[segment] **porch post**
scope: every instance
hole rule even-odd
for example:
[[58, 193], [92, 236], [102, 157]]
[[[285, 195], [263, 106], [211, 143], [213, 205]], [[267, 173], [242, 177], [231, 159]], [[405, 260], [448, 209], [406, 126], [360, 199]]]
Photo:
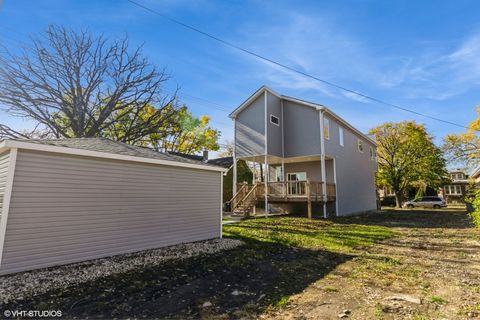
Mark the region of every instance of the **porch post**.
[[264, 197], [265, 205], [265, 216], [268, 217], [268, 186], [269, 178], [268, 157], [268, 116], [267, 107], [268, 101], [267, 99], [268, 93], [265, 89], [264, 98], [264, 109], [265, 113], [264, 126], [264, 133], [265, 141], [264, 139], [265, 150], [265, 154], [264, 161], [265, 165], [264, 176], [265, 177], [264, 181], [265, 193]]
[[[253, 172], [252, 183], [254, 187], [256, 184], [256, 163], [254, 159], [253, 164]], [[256, 202], [257, 200], [255, 195], [254, 205], [252, 211], [253, 209], [253, 215], [256, 215]]]
[[309, 179], [307, 179], [306, 184], [307, 203], [308, 217], [310, 219], [312, 219], [312, 205], [311, 200], [310, 187], [310, 183]]
[[233, 168], [232, 187], [232, 197], [236, 195], [237, 191], [237, 168], [236, 149], [236, 122], [235, 118], [233, 119], [234, 123], [234, 138], [233, 157]]
[[320, 134], [321, 160], [321, 172], [322, 192], [323, 212], [323, 216], [326, 220], [327, 217], [326, 208], [326, 199], [327, 201], [326, 192], [326, 181], [325, 160], [325, 147], [324, 126], [324, 111], [323, 109], [319, 111], [320, 130]]

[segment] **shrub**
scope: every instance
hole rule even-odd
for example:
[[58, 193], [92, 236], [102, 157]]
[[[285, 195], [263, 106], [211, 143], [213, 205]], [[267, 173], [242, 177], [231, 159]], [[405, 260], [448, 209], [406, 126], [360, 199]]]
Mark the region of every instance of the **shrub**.
[[470, 213], [470, 215], [476, 227], [480, 229], [480, 189], [474, 191], [473, 196], [471, 196], [465, 201], [467, 201], [472, 204], [474, 211]]

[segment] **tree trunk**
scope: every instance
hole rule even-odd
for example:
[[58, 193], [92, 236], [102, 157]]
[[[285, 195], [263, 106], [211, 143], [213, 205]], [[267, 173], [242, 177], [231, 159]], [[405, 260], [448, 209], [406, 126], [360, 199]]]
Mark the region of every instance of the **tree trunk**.
[[397, 208], [401, 208], [402, 207], [403, 199], [403, 192], [399, 191], [394, 191], [395, 195], [396, 202], [396, 206]]

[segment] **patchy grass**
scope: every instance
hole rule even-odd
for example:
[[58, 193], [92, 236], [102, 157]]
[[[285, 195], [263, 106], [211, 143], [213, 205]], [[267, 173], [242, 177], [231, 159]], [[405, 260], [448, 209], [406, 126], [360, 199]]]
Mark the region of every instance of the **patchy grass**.
[[287, 296], [282, 296], [272, 303], [272, 305], [278, 308], [283, 308], [287, 306], [289, 302], [289, 297]]
[[234, 224], [224, 226], [224, 235], [228, 237], [237, 238], [249, 242], [256, 242], [267, 243], [289, 247], [295, 247], [313, 249], [324, 249], [336, 252], [350, 252], [356, 247], [373, 245], [376, 242], [395, 235], [393, 231], [387, 227], [379, 226], [351, 224], [339, 224], [331, 221], [319, 220], [311, 220], [303, 218], [293, 217], [276, 217], [274, 218], [263, 218], [247, 220]]
[[334, 287], [328, 286], [323, 289], [323, 290], [328, 293], [338, 292], [338, 289]]
[[446, 304], [449, 302], [444, 299], [438, 296], [432, 295], [430, 298], [430, 303], [441, 304]]

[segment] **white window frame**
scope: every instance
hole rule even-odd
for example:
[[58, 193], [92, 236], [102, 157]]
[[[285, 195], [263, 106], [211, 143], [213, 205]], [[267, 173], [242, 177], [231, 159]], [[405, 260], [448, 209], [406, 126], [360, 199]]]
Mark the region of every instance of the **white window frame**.
[[[307, 179], [307, 172], [291, 172], [287, 173], [287, 181], [306, 181]], [[305, 176], [305, 180], [290, 180], [289, 177], [291, 175], [298, 175], [300, 174], [304, 174]]]
[[[277, 126], [280, 126], [280, 121], [279, 117], [276, 116], [272, 114], [270, 114], [270, 123]], [[272, 119], [273, 118], [277, 119], [278, 123], [273, 122]]]
[[344, 131], [343, 127], [339, 126], [339, 142], [340, 146], [342, 146], [343, 148], [344, 144]]
[[370, 156], [371, 160], [375, 160], [374, 148], [372, 147], [370, 147]]
[[364, 151], [363, 141], [360, 139], [358, 139], [357, 142], [357, 148], [360, 153], [363, 153]]
[[324, 117], [323, 121], [324, 137], [326, 140], [330, 140], [330, 132], [329, 119], [325, 117]]

